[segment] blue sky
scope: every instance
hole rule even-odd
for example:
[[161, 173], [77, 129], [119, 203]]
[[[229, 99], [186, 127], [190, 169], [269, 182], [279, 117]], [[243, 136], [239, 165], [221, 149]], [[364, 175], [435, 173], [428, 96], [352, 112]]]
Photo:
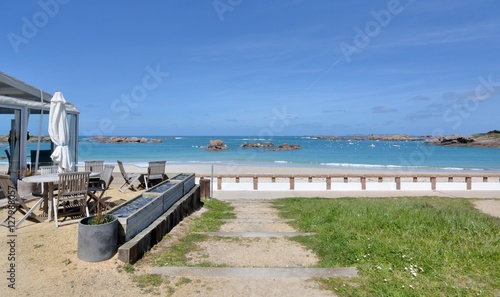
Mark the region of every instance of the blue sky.
[[80, 135], [335, 135], [381, 133], [405, 133], [415, 135], [470, 133], [499, 129], [498, 112], [500, 108], [500, 2], [493, 0], [463, 1], [386, 0], [382, 1], [280, 0], [270, 1], [228, 0], [190, 1], [92, 1], [43, 0], [39, 1], [3, 1], [0, 13], [0, 70], [52, 93], [58, 90], [80, 110]]

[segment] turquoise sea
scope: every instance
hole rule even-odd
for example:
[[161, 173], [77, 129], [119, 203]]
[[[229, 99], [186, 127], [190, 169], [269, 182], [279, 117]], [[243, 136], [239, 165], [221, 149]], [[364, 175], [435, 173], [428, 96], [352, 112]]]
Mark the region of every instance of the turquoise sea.
[[[87, 138], [81, 137], [79, 143], [79, 162], [92, 159], [105, 160], [105, 162], [113, 162], [117, 160], [145, 167], [148, 161], [165, 160], [169, 163], [233, 163], [245, 165], [294, 166], [309, 166], [329, 168], [372, 169], [445, 170], [485, 170], [500, 171], [500, 149], [494, 148], [437, 146], [426, 145], [421, 141], [383, 141], [357, 140], [323, 140], [312, 137], [289, 136], [274, 137], [270, 139], [254, 137], [230, 136], [184, 136], [179, 137], [145, 136], [147, 138], [164, 138], [164, 142], [156, 143], [149, 143], [105, 144], [92, 142]], [[254, 148], [242, 149], [241, 145], [245, 142], [251, 143], [268, 141], [273, 143], [277, 146], [284, 143], [293, 144], [299, 144], [302, 148], [298, 150], [288, 151], [272, 151], [272, 149]], [[204, 147], [208, 145], [211, 139], [222, 139], [229, 149], [224, 151], [207, 151]], [[36, 144], [29, 144], [28, 150], [36, 148]], [[42, 143], [42, 148], [48, 148], [49, 143]]]

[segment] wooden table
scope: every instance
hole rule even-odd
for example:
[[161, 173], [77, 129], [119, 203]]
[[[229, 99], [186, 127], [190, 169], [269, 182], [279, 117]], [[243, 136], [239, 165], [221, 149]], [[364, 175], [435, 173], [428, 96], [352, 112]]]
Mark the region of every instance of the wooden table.
[[[23, 181], [31, 183], [44, 183], [44, 187], [43, 196], [44, 198], [43, 211], [47, 216], [47, 221], [51, 221], [53, 212], [52, 207], [52, 202], [54, 194], [54, 183], [57, 183], [59, 180], [59, 173], [50, 173], [52, 174], [36, 175], [23, 178]], [[89, 174], [91, 178], [99, 178], [100, 174], [97, 172]]]
[[51, 221], [52, 219], [52, 203], [54, 187], [54, 183], [59, 181], [58, 173], [50, 173], [52, 174], [39, 175], [35, 175], [23, 178], [23, 181], [31, 183], [43, 183], [44, 185], [43, 198], [44, 196], [43, 212], [47, 215], [48, 219], [46, 220]]

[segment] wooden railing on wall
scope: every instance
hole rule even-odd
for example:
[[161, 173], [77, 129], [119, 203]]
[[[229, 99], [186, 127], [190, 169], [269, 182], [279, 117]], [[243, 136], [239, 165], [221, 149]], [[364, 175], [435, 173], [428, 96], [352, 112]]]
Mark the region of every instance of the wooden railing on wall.
[[[332, 190], [332, 179], [338, 179], [344, 183], [348, 183], [353, 179], [359, 180], [362, 190], [366, 190], [367, 180], [375, 179], [380, 183], [384, 182], [384, 179], [393, 179], [396, 185], [396, 190], [401, 190], [402, 178], [411, 179], [413, 183], [419, 182], [423, 179], [431, 183], [431, 190], [436, 190], [437, 179], [444, 179], [450, 183], [454, 183], [457, 179], [461, 179], [465, 181], [467, 190], [472, 190], [472, 178], [482, 178], [482, 182], [485, 183], [490, 181], [495, 183], [494, 179], [497, 179], [500, 183], [500, 173], [493, 174], [476, 174], [462, 175], [458, 174], [412, 175], [391, 175], [387, 174], [369, 175], [365, 175], [361, 176], [357, 175], [348, 175], [350, 176], [336, 174], [330, 175], [282, 175], [260, 174], [256, 175], [250, 174], [233, 175], [229, 174], [217, 175], [213, 177], [217, 179], [217, 190], [222, 190], [223, 179], [234, 179], [234, 183], [240, 183], [241, 179], [253, 179], [253, 190], [259, 190], [259, 179], [270, 179], [272, 183], [276, 183], [276, 179], [288, 179], [289, 183], [289, 190], [295, 190], [295, 179], [307, 179], [308, 183], [312, 183], [314, 179], [324, 179], [326, 184], [325, 186], [325, 190]], [[210, 178], [209, 176], [203, 175], [197, 175], [197, 177], [201, 179]]]

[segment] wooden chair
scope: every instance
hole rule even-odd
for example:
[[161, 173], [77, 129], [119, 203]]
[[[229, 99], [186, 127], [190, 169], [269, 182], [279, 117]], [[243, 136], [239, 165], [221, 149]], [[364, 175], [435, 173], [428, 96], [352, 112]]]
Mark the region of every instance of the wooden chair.
[[[32, 212], [43, 202], [44, 198], [40, 198], [31, 208], [27, 206], [23, 199], [19, 195], [11, 180], [9, 175], [0, 175], [0, 186], [3, 192], [8, 200], [9, 210], [9, 214], [0, 224], [9, 228], [13, 227], [16, 228], [26, 219], [33, 220], [31, 221], [41, 222], [46, 219], [37, 215]], [[16, 212], [23, 214], [23, 218], [17, 220], [13, 217]]]
[[89, 161], [84, 161], [85, 165], [85, 171], [88, 171], [101, 173], [104, 169], [104, 161], [100, 160], [87, 160]]
[[56, 165], [53, 165], [49, 166], [41, 166], [39, 167], [41, 175], [49, 174], [58, 173], [58, 166]]
[[127, 173], [124, 168], [123, 163], [117, 159], [117, 163], [119, 167], [121, 173], [124, 180], [124, 183], [120, 186], [118, 190], [123, 193], [124, 193], [129, 189], [136, 191], [136, 189], [133, 185], [133, 183], [137, 181], [143, 175], [138, 173]]
[[[101, 200], [105, 193], [108, 189], [113, 179], [112, 175], [115, 165], [105, 165], [103, 170], [101, 174], [99, 182], [96, 184], [90, 183], [88, 191], [89, 198], [87, 202], [94, 201], [93, 205], [91, 209], [91, 212], [97, 211], [97, 207], [107, 208], [106, 204]], [[99, 196], [96, 195], [100, 192]]]
[[149, 161], [148, 171], [147, 175], [144, 176], [145, 188], [148, 189], [150, 184], [152, 185], [157, 184], [165, 180], [166, 176], [165, 173], [166, 161], [151, 161], [150, 163]]
[[104, 168], [104, 161], [100, 160], [86, 160], [88, 161], [84, 161], [85, 165], [85, 170], [83, 171], [89, 171], [93, 173], [98, 173], [98, 175], [94, 175], [90, 180], [90, 186], [94, 187], [98, 187], [99, 186], [100, 176]]
[[[68, 172], [59, 174], [58, 190], [57, 194], [53, 198], [53, 203], [54, 219], [56, 226], [77, 222], [82, 218], [89, 215], [89, 211], [86, 203], [89, 184], [89, 180], [90, 172]], [[63, 217], [63, 221], [59, 222], [59, 217]], [[66, 217], [70, 217], [72, 218], [66, 222]]]
[[[58, 171], [59, 167], [56, 165], [50, 165], [48, 166], [41, 166], [39, 167], [41, 176], [42, 175], [58, 173]], [[37, 196], [43, 196], [44, 190], [44, 185], [42, 182], [41, 187], [41, 192], [33, 192], [32, 195]], [[57, 189], [57, 183], [54, 183], [54, 189]]]

